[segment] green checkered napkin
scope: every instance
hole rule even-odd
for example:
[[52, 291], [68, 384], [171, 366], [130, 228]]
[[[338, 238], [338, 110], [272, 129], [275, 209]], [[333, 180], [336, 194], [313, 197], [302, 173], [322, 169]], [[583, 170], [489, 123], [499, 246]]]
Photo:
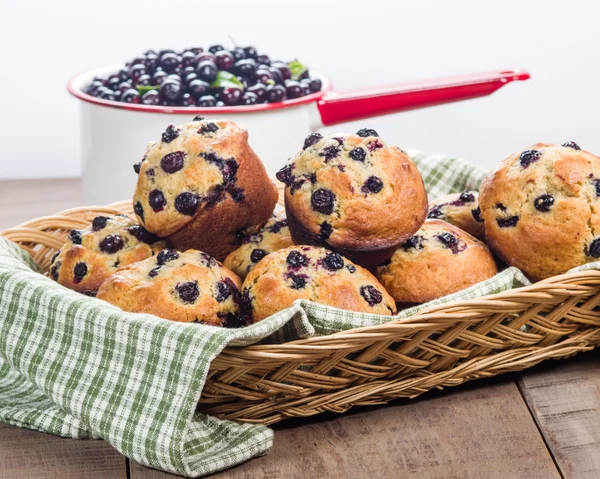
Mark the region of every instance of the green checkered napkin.
[[[71, 438], [103, 438], [125, 455], [141, 464], [190, 477], [210, 474], [267, 453], [272, 445], [273, 432], [264, 426], [240, 424], [197, 413], [196, 408], [212, 359], [226, 346], [242, 346], [262, 341], [284, 341], [382, 323], [391, 317], [349, 312], [300, 300], [291, 307], [259, 323], [243, 329], [229, 330], [202, 325], [170, 322], [151, 315], [126, 313], [100, 300], [87, 297], [66, 289], [41, 274], [29, 255], [7, 240], [0, 238], [0, 421]], [[431, 197], [478, 187], [486, 172], [459, 159], [412, 153]], [[509, 268], [490, 280], [434, 302], [438, 304], [448, 300], [473, 298], [527, 284], [527, 280], [517, 269]], [[407, 317], [428, 304], [402, 311], [401, 317]]]

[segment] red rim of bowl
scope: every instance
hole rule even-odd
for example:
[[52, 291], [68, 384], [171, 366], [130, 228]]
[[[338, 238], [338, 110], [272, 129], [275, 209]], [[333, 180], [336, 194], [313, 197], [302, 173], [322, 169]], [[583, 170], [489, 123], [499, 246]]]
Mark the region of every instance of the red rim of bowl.
[[180, 114], [190, 114], [203, 113], [207, 114], [236, 113], [248, 113], [266, 111], [270, 111], [297, 106], [318, 101], [327, 93], [332, 90], [332, 84], [328, 78], [317, 72], [311, 72], [322, 80], [322, 89], [318, 92], [299, 98], [277, 103], [220, 107], [182, 107], [154, 106], [138, 104], [132, 104], [101, 99], [89, 95], [82, 91], [81, 86], [91, 81], [94, 76], [111, 72], [116, 72], [123, 65], [115, 65], [84, 72], [73, 77], [67, 84], [67, 89], [70, 94], [83, 101], [101, 106], [126, 110], [153, 113]]

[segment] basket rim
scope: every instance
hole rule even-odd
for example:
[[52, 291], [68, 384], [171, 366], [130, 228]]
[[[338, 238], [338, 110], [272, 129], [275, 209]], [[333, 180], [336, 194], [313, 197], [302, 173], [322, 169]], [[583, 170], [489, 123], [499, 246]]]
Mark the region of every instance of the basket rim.
[[[529, 285], [468, 300], [455, 300], [440, 304], [430, 306], [407, 318], [394, 319], [378, 325], [359, 327], [322, 336], [316, 336], [295, 340], [280, 344], [264, 344], [241, 346], [227, 346], [222, 352], [227, 352], [231, 356], [242, 350], [249, 353], [265, 353], [276, 352], [279, 359], [284, 353], [280, 349], [285, 348], [292, 352], [306, 352], [310, 347], [318, 349], [325, 348], [331, 349], [332, 342], [339, 343], [340, 339], [346, 338], [354, 340], [371, 338], [373, 341], [382, 340], [391, 333], [403, 329], [408, 332], [412, 330], [438, 326], [440, 322], [455, 321], [454, 315], [464, 318], [469, 309], [479, 309], [475, 316], [481, 315], [481, 308], [488, 306], [496, 312], [500, 311], [497, 307], [503, 305], [507, 307], [519, 302], [519, 296], [528, 301], [537, 298], [542, 301], [551, 297], [548, 286], [557, 285], [561, 290], [570, 289], [571, 283], [573, 288], [585, 290], [589, 288], [576, 283], [597, 283], [600, 288], [600, 270], [587, 270], [576, 272], [566, 273], [548, 278]], [[132, 206], [132, 200], [123, 200], [102, 206], [95, 205], [70, 208], [53, 214], [31, 219], [1, 231], [0, 236], [8, 236], [12, 233], [25, 230], [33, 223], [58, 217], [68, 217], [74, 214], [97, 209], [122, 211], [123, 207]]]

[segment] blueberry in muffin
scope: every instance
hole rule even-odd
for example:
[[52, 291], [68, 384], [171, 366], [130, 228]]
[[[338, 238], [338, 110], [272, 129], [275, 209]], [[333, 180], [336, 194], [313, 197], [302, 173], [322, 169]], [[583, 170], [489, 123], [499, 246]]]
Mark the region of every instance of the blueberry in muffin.
[[90, 226], [84, 229], [74, 229], [70, 231], [67, 241], [54, 257], [49, 272], [50, 277], [64, 286], [79, 292], [94, 295], [104, 280], [120, 267], [132, 263], [146, 259], [167, 246], [167, 243], [124, 215], [110, 216], [101, 215], [94, 218]]
[[497, 266], [493, 257], [486, 245], [464, 231], [442, 220], [428, 219], [417, 233], [403, 243], [390, 259], [376, 269], [375, 275], [395, 300], [400, 303], [422, 303], [453, 293], [493, 277], [497, 272]]
[[479, 195], [477, 191], [464, 191], [462, 192], [445, 195], [437, 199], [430, 203], [427, 218], [432, 219], [440, 219], [456, 226], [482, 241], [484, 241], [485, 237], [484, 227], [478, 200]]
[[486, 177], [480, 189], [480, 205], [488, 246], [509, 264], [522, 270], [529, 279], [535, 281], [564, 273], [571, 268], [600, 259], [600, 165], [600, 158], [579, 148], [575, 142], [568, 142], [562, 146], [538, 143], [509, 156]]
[[396, 248], [418, 230], [427, 215], [427, 197], [422, 180], [416, 167], [405, 153], [397, 147], [386, 145], [374, 130], [362, 129], [356, 134], [323, 136], [318, 133], [312, 133], [307, 137], [301, 150], [277, 174], [277, 178], [285, 184], [285, 208], [292, 238], [296, 244], [324, 245], [364, 266], [374, 266], [389, 258]]
[[242, 289], [242, 306], [249, 321], [257, 322], [270, 316], [275, 313], [288, 307], [297, 299], [304, 299], [352, 311], [388, 315], [395, 313], [395, 304], [393, 299], [371, 273], [337, 253], [321, 247], [309, 246], [292, 246], [269, 254], [252, 269], [244, 281]]
[[263, 165], [249, 145], [247, 131], [230, 121], [211, 121], [198, 118], [194, 121], [177, 127], [170, 126], [163, 132], [161, 140], [150, 146], [136, 170], [139, 174], [134, 197], [134, 210], [141, 223], [150, 231], [162, 237], [167, 237], [175, 247], [181, 250], [195, 248], [221, 259], [238, 246], [238, 233], [242, 230], [253, 232], [265, 224], [271, 215], [277, 199], [276, 188], [268, 177]]
[[293, 245], [286, 219], [279, 216], [273, 216], [262, 229], [255, 233], [248, 235], [242, 239], [242, 243], [240, 247], [230, 253], [224, 260], [224, 265], [237, 274], [240, 278], [244, 279], [254, 266], [267, 255], [273, 252]]
[[183, 252], [165, 249], [152, 258], [121, 268], [106, 280], [99, 289], [97, 297], [115, 305], [125, 311], [153, 314], [168, 320], [183, 322], [194, 322], [216, 326], [237, 327], [246, 325], [239, 314], [241, 280], [232, 272], [208, 254], [195, 250]]

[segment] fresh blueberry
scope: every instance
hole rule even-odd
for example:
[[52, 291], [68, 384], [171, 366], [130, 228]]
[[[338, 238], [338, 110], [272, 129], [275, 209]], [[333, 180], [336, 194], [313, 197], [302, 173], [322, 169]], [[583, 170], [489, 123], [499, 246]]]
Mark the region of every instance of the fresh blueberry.
[[216, 106], [217, 102], [216, 98], [214, 96], [210, 95], [206, 95], [199, 98], [196, 103], [196, 106], [205, 107], [212, 107]]
[[246, 91], [243, 95], [241, 100], [241, 104], [244, 105], [252, 105], [257, 104], [259, 100], [258, 99], [257, 95], [254, 93]]
[[224, 50], [224, 48], [223, 46], [219, 44], [216, 44], [209, 47], [208, 50], [210, 53], [215, 54], [220, 51]]
[[224, 104], [228, 106], [232, 106], [238, 104], [243, 95], [243, 91], [241, 88], [233, 87], [226, 87], [221, 90], [220, 95], [220, 99]]
[[285, 100], [286, 95], [286, 91], [284, 86], [278, 84], [274, 85], [269, 85], [266, 92], [268, 103], [275, 103], [280, 102]]
[[218, 69], [216, 65], [213, 61], [202, 61], [197, 65], [195, 72], [200, 80], [202, 80], [210, 84], [210, 83], [214, 81], [217, 75]]
[[197, 78], [191, 80], [187, 85], [187, 89], [190, 94], [196, 98], [199, 98], [203, 96], [208, 92], [209, 88], [209, 83], [206, 82]]
[[183, 96], [184, 90], [183, 86], [179, 82], [167, 79], [160, 84], [159, 93], [162, 99], [169, 101], [177, 101]]
[[140, 103], [140, 96], [137, 90], [133, 89], [129, 89], [127, 90], [126, 90], [121, 94], [120, 101], [123, 102], [127, 103], [134, 104]]
[[256, 60], [259, 65], [263, 65], [270, 66], [271, 64], [271, 62], [269, 56], [265, 54], [259, 54], [258, 56], [257, 54]]
[[141, 99], [141, 103], [145, 105], [158, 105], [160, 102], [160, 95], [158, 91], [154, 90], [150, 90], [143, 95]]

